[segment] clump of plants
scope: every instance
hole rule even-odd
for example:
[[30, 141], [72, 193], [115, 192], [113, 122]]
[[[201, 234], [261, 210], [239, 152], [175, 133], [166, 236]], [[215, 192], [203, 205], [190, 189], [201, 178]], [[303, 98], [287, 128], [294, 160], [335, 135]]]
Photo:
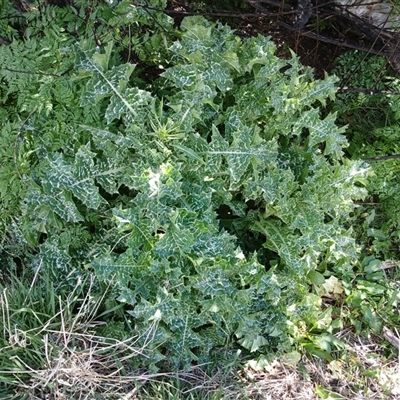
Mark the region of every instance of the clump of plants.
[[[265, 36], [240, 40], [229, 27], [197, 17], [183, 20], [179, 41], [159, 31], [162, 50], [156, 54], [160, 75], [148, 83], [139, 67], [122, 59], [114, 36], [97, 47], [93, 40], [74, 40], [66, 33], [60, 46], [47, 34], [41, 40], [48, 43], [50, 51], [30, 60], [37, 69], [40, 62], [46, 63], [50, 75], [32, 74], [26, 91], [19, 95], [12, 89], [21, 75], [9, 72], [3, 73], [4, 91], [11, 91], [18, 104], [10, 96], [4, 100], [9, 114], [15, 105], [23, 117], [10, 119], [19, 132], [16, 140], [17, 157], [10, 153], [8, 165], [21, 183], [21, 192], [15, 192], [9, 210], [15, 236], [32, 249], [31, 265], [48, 273], [58, 292], [67, 292], [77, 279], [90, 271], [96, 275], [99, 287], [113, 287], [106, 304], [111, 308], [117, 303], [124, 304], [123, 335], [136, 335], [148, 352], [134, 360], [152, 370], [190, 368], [193, 364], [210, 365], [242, 353], [260, 359], [290, 351], [293, 344], [301, 345], [305, 332], [320, 332], [330, 327], [330, 312], [322, 309], [321, 298], [309, 288], [321, 286], [330, 275], [351, 273], [358, 252], [351, 232], [344, 224], [353, 209], [353, 199], [363, 198], [365, 168], [342, 158], [347, 142], [332, 113], [321, 118], [321, 107], [335, 95], [335, 79], [314, 80], [311, 71], [301, 65], [295, 55], [288, 61], [275, 57], [275, 45]], [[321, 343], [307, 342], [309, 351], [327, 351]], [[18, 55], [13, 46], [2, 50], [11, 60]]]
[[[22, 387], [41, 397], [57, 389], [71, 396], [70, 387], [89, 388], [85, 395], [101, 395], [111, 390], [110, 381], [101, 380], [101, 387], [85, 380], [105, 372], [118, 375], [121, 392], [136, 391], [129, 383], [144, 370], [146, 376], [166, 376], [172, 371], [227, 370], [242, 362], [257, 371], [278, 356], [285, 364], [298, 365], [302, 353], [325, 359], [334, 370], [340, 363], [338, 352], [346, 347], [339, 332], [349, 325], [354, 333], [387, 331], [395, 326], [399, 299], [395, 272], [386, 272], [380, 258], [390, 258], [396, 231], [377, 226], [386, 214], [368, 207], [379, 187], [379, 200], [392, 198], [396, 172], [391, 166], [383, 181], [378, 169], [359, 159], [376, 155], [370, 145], [357, 149], [357, 124], [350, 125], [350, 145], [335, 120], [350, 121], [355, 106], [366, 98], [336, 101], [336, 77], [314, 80], [311, 70], [301, 65], [294, 53], [290, 60], [280, 60], [269, 37], [240, 38], [227, 26], [198, 17], [185, 18], [180, 26], [160, 11], [167, 2], [155, 0], [143, 7], [125, 0], [118, 3], [77, 1], [64, 8], [34, 3], [18, 11], [10, 4], [0, 10], [1, 36], [11, 43], [0, 47], [0, 58], [5, 62], [0, 71], [1, 119], [0, 150], [1, 304], [1, 321], [4, 371], [0, 373], [0, 392], [20, 396]], [[374, 136], [383, 147], [395, 145], [396, 126], [380, 122]], [[396, 102], [391, 98], [387, 118], [396, 118]], [[90, 377], [80, 373], [90, 360]], [[328, 100], [334, 107], [330, 113], [325, 107]], [[363, 75], [363, 79], [372, 79], [376, 72]], [[371, 105], [384, 113], [377, 101]], [[364, 231], [371, 240], [363, 243]]]

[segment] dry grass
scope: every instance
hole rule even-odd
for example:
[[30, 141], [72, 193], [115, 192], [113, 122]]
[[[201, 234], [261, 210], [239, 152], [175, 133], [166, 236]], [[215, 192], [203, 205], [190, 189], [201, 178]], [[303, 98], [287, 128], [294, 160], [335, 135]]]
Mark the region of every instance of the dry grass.
[[343, 330], [338, 336], [347, 344], [346, 348], [339, 358], [331, 362], [327, 362], [318, 358], [311, 358], [303, 357], [301, 364], [302, 368], [288, 366], [278, 361], [271, 364], [267, 371], [254, 373], [248, 371], [246, 375], [247, 381], [246, 388], [250, 398], [272, 400], [295, 400], [331, 399], [366, 400], [378, 399], [393, 400], [400, 399], [400, 358], [387, 361], [384, 356], [385, 350], [378, 338], [374, 341], [354, 335], [351, 329]]
[[[337, 355], [334, 361], [329, 362], [316, 358], [304, 357], [295, 368], [277, 360], [270, 364], [262, 371], [255, 371], [250, 368], [230, 373], [222, 366], [210, 376], [198, 367], [186, 372], [153, 374], [137, 368], [135, 357], [150, 355], [149, 345], [158, 328], [158, 320], [153, 321], [139, 347], [137, 336], [121, 340], [94, 335], [98, 323], [94, 322], [102, 299], [94, 300], [89, 290], [79, 302], [78, 311], [71, 313], [78, 295], [74, 290], [64, 303], [59, 300], [59, 312], [42, 326], [26, 331], [17, 330], [8, 310], [9, 294], [5, 289], [1, 294], [3, 333], [9, 346], [1, 348], [1, 352], [30, 349], [35, 338], [36, 350], [40, 352], [41, 369], [33, 368], [28, 362], [15, 354], [9, 360], [20, 369], [0, 371], [0, 376], [11, 376], [16, 394], [8, 399], [60, 400], [118, 399], [123, 400], [154, 399], [237, 399], [294, 400], [335, 399], [361, 400], [380, 399], [393, 400], [400, 399], [400, 359], [387, 360], [384, 355], [390, 353], [382, 344], [382, 339], [375, 337], [368, 340], [355, 335], [351, 329], [341, 331], [337, 337], [346, 343], [346, 348]], [[393, 346], [393, 353], [398, 350]]]
[[[18, 370], [8, 368], [0, 373], [4, 375], [11, 375], [17, 383], [16, 392], [33, 400], [52, 399], [56, 400], [72, 399], [91, 399], [95, 394], [100, 393], [106, 398], [121, 398], [115, 393], [128, 393], [135, 390], [135, 382], [140, 379], [131, 374], [129, 369], [130, 361], [138, 355], [146, 355], [146, 346], [150, 343], [157, 328], [157, 322], [150, 325], [144, 343], [141, 347], [137, 347], [138, 337], [133, 337], [123, 340], [96, 336], [93, 332], [100, 323], [93, 321], [104, 298], [94, 300], [91, 294], [93, 283], [92, 279], [89, 288], [84, 298], [77, 301], [77, 295], [81, 282], [78, 282], [76, 287], [63, 303], [59, 298], [59, 312], [53, 316], [43, 325], [25, 332], [15, 328], [18, 324], [10, 317], [9, 306], [9, 293], [4, 289], [1, 294], [3, 333], [9, 345], [2, 348], [3, 352], [31, 348], [35, 351], [41, 353], [43, 368], [39, 369], [32, 368], [29, 363], [17, 355], [10, 357], [11, 365], [18, 366]], [[71, 312], [78, 302], [80, 306], [75, 314]]]
[[[385, 399], [400, 399], [400, 365], [398, 360], [387, 361], [381, 356], [383, 352], [380, 345], [355, 336], [349, 330], [342, 332], [342, 337], [348, 344], [346, 355], [340, 360], [336, 360], [329, 363], [318, 359], [303, 358], [301, 372], [294, 367], [286, 365], [276, 360], [263, 373], [248, 370], [235, 376], [224, 376], [222, 371], [210, 377], [199, 368], [177, 374], [151, 374], [145, 371], [130, 370], [129, 360], [146, 349], [135, 347], [136, 338], [120, 341], [98, 337], [87, 334], [74, 334], [68, 331], [47, 333], [44, 337], [44, 348], [49, 365], [41, 370], [31, 370], [26, 365], [31, 377], [30, 382], [20, 382], [19, 393], [29, 393], [29, 398], [33, 400], [53, 399], [58, 400], [71, 399], [88, 400], [99, 394], [105, 399], [136, 400], [146, 398], [186, 398], [292, 400], [311, 400], [323, 398], [356, 400]], [[177, 378], [180, 382], [180, 388], [176, 389]]]

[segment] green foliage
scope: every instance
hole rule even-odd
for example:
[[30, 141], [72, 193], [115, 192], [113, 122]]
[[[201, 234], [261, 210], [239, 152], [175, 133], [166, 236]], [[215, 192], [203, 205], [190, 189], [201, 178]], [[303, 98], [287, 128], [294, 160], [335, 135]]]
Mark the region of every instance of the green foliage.
[[[334, 113], [321, 119], [319, 107], [335, 94], [335, 78], [314, 81], [310, 71], [302, 67], [295, 56], [287, 62], [274, 56], [275, 47], [269, 39], [261, 37], [241, 40], [226, 26], [212, 24], [201, 18], [188, 18], [182, 22], [182, 38], [172, 44], [161, 64], [170, 66], [152, 86], [142, 82], [134, 65], [121, 62], [112, 39], [101, 49], [84, 40], [66, 49], [52, 72], [72, 70], [59, 77], [30, 76], [37, 86], [27, 85], [41, 98], [24, 131], [27, 137], [26, 153], [32, 154], [31, 167], [25, 172], [27, 186], [19, 228], [28, 242], [40, 248], [32, 263], [42, 267], [64, 291], [88, 268], [93, 269], [100, 281], [114, 286], [119, 302], [123, 302], [143, 346], [153, 351], [139, 362], [152, 368], [189, 368], [193, 361], [202, 365], [228, 356], [234, 346], [255, 354], [280, 354], [301, 338], [301, 325], [315, 325], [321, 312], [321, 305], [309, 291], [309, 284], [321, 285], [326, 279], [314, 271], [321, 264], [350, 269], [350, 257], [356, 257], [355, 243], [342, 223], [353, 209], [352, 199], [363, 197], [363, 171], [357, 164], [342, 161], [342, 148], [347, 144], [340, 129], [336, 127]], [[34, 111], [31, 100], [23, 109]], [[40, 59], [31, 58], [37, 69]]]
[[8, 0], [1, 0], [0, 3], [1, 16], [7, 15], [7, 18], [0, 18], [0, 37], [10, 42], [17, 36], [18, 32], [15, 26], [19, 20], [20, 16], [18, 11], [12, 2]]
[[[370, 152], [373, 148], [374, 141], [369, 134], [376, 129], [382, 127], [395, 123], [394, 116], [396, 115], [391, 110], [389, 104], [393, 102], [393, 98], [387, 96], [377, 95], [372, 95], [363, 92], [359, 93], [347, 93], [339, 94], [336, 100], [332, 105], [333, 109], [338, 113], [340, 122], [347, 125], [347, 135], [350, 139], [350, 146], [347, 150], [350, 156], [360, 157], [362, 155], [367, 156], [364, 149], [367, 143], [372, 144]], [[376, 90], [395, 90], [393, 86], [391, 87], [389, 79], [385, 77], [385, 59], [377, 56], [365, 56], [363, 53], [356, 52], [347, 52], [338, 57], [335, 62], [336, 66], [333, 72], [340, 78], [342, 84], [352, 88], [356, 88]]]
[[[338, 326], [333, 324], [332, 308], [323, 306], [320, 296], [344, 287], [352, 308], [363, 311], [362, 319], [373, 326], [373, 318], [367, 311], [380, 303], [365, 302], [365, 292], [379, 293], [380, 287], [357, 280], [359, 296], [348, 288], [358, 272], [358, 250], [348, 221], [354, 210], [353, 199], [363, 199], [368, 166], [343, 158], [347, 143], [343, 129], [335, 126], [336, 113], [321, 116], [327, 100], [335, 100], [335, 77], [315, 81], [310, 70], [301, 66], [295, 54], [289, 61], [277, 58], [274, 44], [266, 37], [241, 39], [228, 27], [198, 17], [184, 19], [179, 34], [173, 29], [173, 21], [164, 14], [123, 1], [117, 4], [98, 2], [90, 11], [84, 1], [77, 1], [69, 10], [57, 7], [39, 8], [26, 13], [25, 38], [0, 49], [6, 67], [1, 70], [2, 117], [8, 121], [2, 128], [0, 196], [8, 253], [11, 241], [21, 254], [33, 248], [29, 265], [47, 275], [57, 293], [64, 295], [91, 271], [97, 275], [99, 288], [114, 287], [105, 304], [115, 314], [107, 332], [114, 332], [117, 338], [137, 336], [140, 348], [147, 349], [132, 362], [131, 368], [146, 366], [151, 370], [189, 368], [194, 364], [213, 364], [242, 353], [262, 364], [272, 355], [283, 356], [295, 346], [326, 358], [342, 344], [332, 335]], [[162, 73], [151, 79], [143, 70], [143, 65], [157, 66]], [[396, 300], [394, 288], [385, 288], [385, 294]], [[151, 5], [163, 8], [166, 2], [152, 0]], [[377, 229], [369, 231], [378, 237]]]
[[[378, 335], [383, 325], [395, 328], [399, 297], [398, 281], [398, 269], [399, 245], [399, 161], [395, 159], [370, 162], [370, 171], [366, 186], [369, 194], [365, 201], [359, 202], [349, 223], [353, 228], [358, 241], [362, 246], [361, 261], [356, 270], [351, 274], [339, 269], [336, 275], [340, 280], [341, 292], [345, 306], [340, 312], [342, 325], [347, 321], [360, 333], [366, 328]], [[351, 144], [348, 149], [349, 155], [354, 159], [371, 158], [399, 154], [399, 99], [397, 95], [381, 94], [374, 95], [347, 93], [339, 95], [332, 107], [339, 115], [339, 121], [349, 124], [348, 135]], [[386, 75], [384, 59], [372, 55], [364, 59], [363, 55], [354, 52], [343, 54], [337, 61], [336, 73], [350, 87], [359, 87], [367, 89], [382, 89], [388, 91], [399, 91], [399, 80]]]
[[[340, 116], [340, 122], [349, 123], [348, 135], [351, 141], [351, 145], [348, 150], [353, 159], [368, 158], [398, 154], [400, 150], [398, 145], [400, 136], [399, 122], [400, 118], [400, 104], [399, 97], [395, 95], [385, 94], [368, 95], [362, 93], [339, 95], [333, 106]], [[366, 255], [375, 254], [376, 257], [384, 260], [397, 259], [399, 255], [399, 194], [400, 189], [399, 174], [399, 161], [395, 159], [371, 162], [371, 175], [368, 180], [368, 186], [369, 198], [359, 206], [354, 219], [360, 239], [364, 244]], [[369, 89], [379, 89], [396, 92], [400, 90], [399, 79], [387, 77], [380, 78], [384, 73], [384, 59], [374, 56], [368, 57], [356, 70], [354, 66], [361, 62], [363, 58], [361, 54], [355, 53], [344, 53], [337, 61], [338, 65], [335, 72], [343, 79], [349, 78], [346, 84], [351, 87], [359, 87]]]
[[[86, 1], [78, 1], [69, 7], [44, 6], [43, 2], [31, 3], [28, 7], [16, 9], [11, 1], [4, 0], [0, 9], [0, 36], [10, 40], [10, 46], [0, 46], [0, 57], [2, 61], [0, 72], [0, 118], [1, 122], [0, 147], [1, 166], [0, 171], [0, 231], [2, 235], [2, 254], [6, 260], [2, 268], [6, 269], [12, 266], [12, 256], [26, 258], [32, 250], [29, 245], [36, 246], [49, 227], [63, 237], [72, 237], [68, 230], [64, 230], [60, 214], [71, 221], [82, 220], [81, 213], [72, 203], [71, 196], [77, 196], [83, 201], [82, 208], [103, 200], [97, 195], [98, 189], [86, 173], [95, 173], [104, 186], [115, 186], [112, 175], [104, 172], [112, 170], [113, 161], [102, 159], [94, 166], [86, 165], [91, 150], [81, 150], [81, 160], [74, 163], [73, 158], [76, 151], [89, 140], [90, 134], [78, 126], [82, 123], [90, 124], [102, 117], [102, 109], [89, 105], [80, 107], [83, 87], [81, 83], [82, 75], [71, 79], [70, 73], [74, 66], [76, 55], [74, 45], [83, 52], [92, 50], [93, 37], [99, 45], [106, 40], [113, 50], [108, 63], [121, 64], [121, 58], [138, 58], [149, 63], [159, 63], [160, 56], [166, 50], [172, 30], [172, 20], [163, 14], [134, 7], [127, 0], [114, 5], [104, 2], [93, 1], [90, 8]], [[85, 210], [85, 219], [94, 225], [76, 226], [71, 228], [75, 242], [91, 240], [99, 216]], [[37, 210], [34, 221], [20, 222], [22, 202], [27, 193], [26, 204], [30, 210], [35, 210], [35, 204], [42, 201], [44, 206]], [[61, 165], [67, 167], [71, 163], [81, 170], [75, 174], [71, 169], [60, 182], [49, 169], [50, 164], [56, 169]], [[67, 193], [65, 187], [73, 185], [81, 180], [72, 193]], [[64, 201], [72, 207], [68, 211], [58, 205]], [[36, 185], [40, 176], [47, 182], [40, 187]], [[154, 1], [154, 6], [163, 7], [165, 2]], [[61, 183], [60, 196], [57, 187]], [[82, 41], [77, 44], [77, 36]]]

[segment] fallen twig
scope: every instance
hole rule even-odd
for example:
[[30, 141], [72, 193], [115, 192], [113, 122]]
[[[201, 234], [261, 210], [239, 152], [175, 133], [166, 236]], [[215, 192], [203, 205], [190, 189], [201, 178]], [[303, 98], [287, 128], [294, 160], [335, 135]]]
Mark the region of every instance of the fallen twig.
[[383, 330], [383, 335], [386, 340], [391, 344], [398, 349], [400, 349], [400, 338], [396, 336], [393, 332], [386, 327], [384, 325]]

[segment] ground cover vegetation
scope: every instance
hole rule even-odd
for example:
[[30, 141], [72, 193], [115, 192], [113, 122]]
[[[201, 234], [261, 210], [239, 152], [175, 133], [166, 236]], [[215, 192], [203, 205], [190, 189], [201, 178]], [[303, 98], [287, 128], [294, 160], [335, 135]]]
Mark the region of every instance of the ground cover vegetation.
[[[390, 360], [396, 357], [399, 291], [398, 160], [370, 161], [374, 157], [398, 153], [399, 101], [394, 95], [336, 94], [340, 78], [352, 86], [399, 91], [400, 83], [396, 78], [375, 79], [384, 68], [378, 56], [358, 64], [358, 53], [340, 56], [335, 72], [318, 81], [293, 52], [285, 59], [277, 57], [274, 42], [266, 36], [239, 37], [229, 25], [196, 16], [176, 20], [159, 11], [125, 0], [113, 2], [79, 0], [63, 7], [39, 2], [17, 4], [1, 0], [0, 91], [0, 146], [1, 312], [0, 391], [2, 398], [187, 398], [268, 398], [258, 385], [250, 385], [249, 370], [278, 375], [286, 365], [307, 383], [307, 398], [395, 398], [398, 376], [371, 359]], [[324, 363], [333, 379], [310, 385], [309, 360]], [[357, 350], [383, 334], [388, 341], [379, 340], [370, 355]], [[143, 4], [160, 10], [168, 6], [164, 0], [152, 0]], [[241, 383], [232, 383], [231, 376], [242, 370]], [[344, 381], [349, 382], [344, 393], [335, 386]], [[362, 356], [368, 360], [367, 372], [363, 370]]]

